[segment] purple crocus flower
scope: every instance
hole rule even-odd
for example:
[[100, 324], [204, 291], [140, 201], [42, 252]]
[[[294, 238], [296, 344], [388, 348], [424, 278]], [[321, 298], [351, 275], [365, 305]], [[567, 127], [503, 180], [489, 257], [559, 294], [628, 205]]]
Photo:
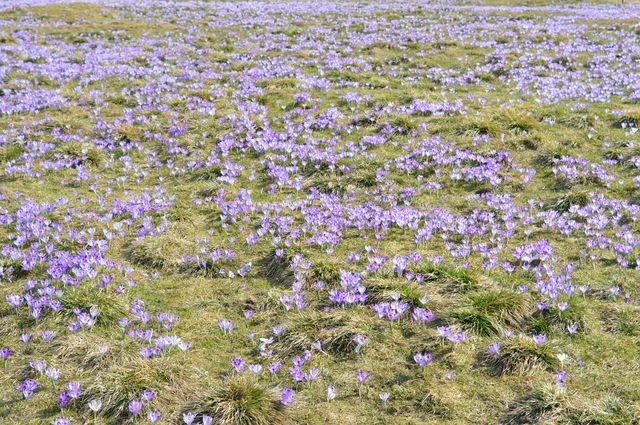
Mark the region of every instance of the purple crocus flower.
[[133, 416], [137, 416], [141, 409], [142, 409], [143, 405], [142, 401], [138, 400], [133, 400], [128, 404], [128, 408], [129, 410]]
[[293, 389], [286, 387], [284, 387], [281, 394], [280, 401], [283, 405], [289, 405], [293, 403], [294, 393]]
[[56, 333], [57, 332], [46, 330], [41, 333], [41, 337], [43, 341], [48, 342], [52, 340], [55, 337]]
[[192, 412], [187, 412], [182, 414], [182, 416], [184, 424], [189, 425], [191, 425], [195, 419], [196, 415]]
[[232, 332], [235, 327], [235, 326], [232, 321], [228, 320], [218, 320], [218, 324], [219, 328], [224, 332], [222, 333], [228, 334]]
[[361, 384], [362, 384], [368, 379], [369, 375], [366, 371], [362, 370], [358, 370], [356, 373], [356, 377], [358, 380], [360, 385]]
[[21, 392], [25, 400], [27, 400], [32, 396], [34, 392], [39, 386], [37, 382], [31, 379], [26, 379], [19, 384], [17, 388], [18, 391]]
[[547, 338], [546, 335], [542, 334], [536, 334], [538, 335], [534, 335], [533, 338], [534, 341], [538, 347], [542, 346], [545, 342]]
[[329, 385], [327, 388], [326, 397], [328, 401], [334, 400], [336, 396], [336, 389], [333, 385]]
[[561, 371], [557, 371], [555, 375], [556, 379], [556, 387], [559, 391], [560, 390], [564, 387], [565, 381], [567, 377], [567, 372], [565, 371], [559, 370]]
[[141, 392], [141, 399], [146, 402], [149, 403], [155, 396], [155, 391], [152, 389], [146, 389]]
[[283, 364], [279, 361], [274, 361], [268, 368], [269, 372], [273, 375], [274, 375], [278, 372], [282, 365]]
[[4, 347], [0, 349], [0, 359], [2, 359], [4, 366], [5, 368], [6, 366], [7, 361], [12, 354], [12, 350], [8, 347]]
[[62, 408], [66, 407], [69, 401], [69, 395], [67, 391], [64, 391], [58, 394], [58, 405], [61, 409]]
[[147, 417], [151, 423], [156, 423], [160, 418], [160, 412], [156, 410], [152, 410], [148, 412]]
[[494, 355], [498, 355], [500, 350], [500, 343], [496, 341], [488, 345], [487, 352], [490, 354]]
[[245, 368], [246, 364], [242, 357], [239, 356], [231, 360], [231, 364], [236, 374], [237, 373], [241, 373]]
[[80, 387], [80, 383], [76, 382], [70, 382], [72, 383], [68, 383], [66, 389], [68, 394], [72, 399], [76, 399], [80, 397], [81, 393]]
[[419, 365], [417, 366], [423, 367], [425, 366], [432, 361], [433, 357], [431, 354], [427, 353], [418, 353], [413, 356], [414, 361]]
[[251, 364], [250, 366], [249, 364], [249, 369], [253, 375], [258, 376], [261, 372], [263, 368], [262, 367], [260, 364]]

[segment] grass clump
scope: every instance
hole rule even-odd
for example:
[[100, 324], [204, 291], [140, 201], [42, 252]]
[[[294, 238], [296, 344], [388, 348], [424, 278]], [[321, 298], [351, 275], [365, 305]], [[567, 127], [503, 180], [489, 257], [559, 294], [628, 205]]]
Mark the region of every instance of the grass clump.
[[630, 127], [638, 127], [640, 123], [640, 111], [633, 111], [631, 112], [627, 112], [622, 115], [618, 119], [615, 123], [615, 127], [621, 128]]
[[494, 122], [490, 120], [486, 119], [475, 118], [468, 121], [461, 126], [459, 128], [457, 133], [460, 135], [464, 135], [472, 137], [483, 135], [488, 135], [494, 137], [500, 134], [500, 127]]
[[519, 329], [529, 309], [529, 305], [523, 296], [506, 290], [496, 291], [478, 292], [469, 295], [461, 307], [453, 309], [449, 314], [449, 320], [465, 329], [484, 336], [495, 335], [505, 328]]
[[80, 398], [81, 405], [85, 405], [92, 400], [103, 400], [103, 407], [99, 414], [116, 422], [112, 423], [122, 423], [129, 417], [128, 404], [133, 400], [139, 398], [142, 391], [146, 389], [154, 389], [159, 396], [153, 400], [157, 403], [167, 403], [175, 404], [178, 396], [188, 390], [185, 386], [186, 379], [186, 368], [168, 359], [159, 358], [148, 360], [138, 359], [122, 364], [114, 364], [110, 368], [99, 371], [93, 375], [86, 385], [81, 385], [84, 389]]
[[100, 290], [90, 285], [80, 285], [66, 289], [61, 299], [62, 308], [61, 313], [68, 317], [75, 317], [74, 308], [80, 308], [87, 314], [91, 308], [97, 308], [99, 312], [96, 318], [96, 324], [105, 326], [114, 324], [120, 318], [126, 315], [127, 311], [127, 306], [123, 299], [119, 297], [115, 294], [106, 290]]
[[108, 368], [114, 365], [133, 361], [139, 358], [140, 356], [134, 343], [130, 341], [116, 341], [99, 336], [92, 332], [77, 332], [62, 338], [57, 338], [53, 340], [51, 344], [47, 346], [47, 350], [56, 360], [62, 364], [68, 364], [84, 372], [97, 372], [102, 369]]
[[488, 372], [493, 376], [514, 375], [526, 375], [536, 370], [549, 370], [556, 366], [557, 361], [548, 345], [537, 346], [532, 338], [522, 337], [517, 337], [508, 340], [502, 344], [498, 354], [493, 354], [486, 352], [482, 352], [479, 357], [480, 362], [488, 368]]
[[477, 287], [477, 279], [469, 270], [450, 266], [442, 264], [437, 265], [426, 261], [418, 264], [413, 272], [423, 274], [425, 282], [439, 284], [442, 290], [446, 292], [458, 293], [470, 291]]
[[538, 389], [532, 391], [517, 399], [508, 405], [506, 410], [499, 420], [499, 425], [514, 425], [535, 424], [539, 423], [543, 416], [548, 416], [560, 406], [560, 400], [558, 394], [548, 389]]
[[182, 256], [193, 251], [194, 252], [195, 245], [179, 232], [178, 229], [173, 229], [156, 236], [148, 236], [143, 239], [134, 241], [126, 248], [125, 254], [128, 260], [135, 264], [149, 269], [169, 271], [175, 271], [182, 264], [180, 260]]
[[601, 315], [601, 318], [604, 330], [611, 333], [627, 336], [636, 336], [640, 335], [640, 312], [637, 308], [624, 306], [614, 307], [612, 306], [603, 311]]
[[282, 257], [277, 256], [275, 250], [274, 250], [259, 260], [257, 265], [261, 272], [261, 275], [265, 278], [272, 284], [279, 286], [289, 286], [293, 279], [293, 271], [290, 265], [292, 258], [285, 250]]
[[214, 423], [222, 425], [275, 425], [283, 423], [285, 418], [285, 412], [274, 391], [263, 386], [254, 381], [240, 378], [230, 378], [214, 388], [196, 396], [196, 400], [184, 407], [183, 412], [191, 412], [197, 415], [194, 423], [199, 423], [203, 415], [212, 417]]
[[315, 262], [309, 271], [307, 278], [307, 281], [312, 284], [319, 281], [323, 282], [329, 285], [333, 285], [338, 283], [340, 279], [340, 269], [339, 265], [333, 263], [323, 262]]
[[532, 116], [508, 110], [501, 113], [496, 117], [497, 121], [501, 123], [509, 130], [516, 134], [529, 133], [540, 125]]
[[367, 298], [365, 304], [370, 305], [393, 300], [397, 293], [400, 295], [400, 299], [414, 307], [423, 307], [424, 294], [420, 291], [419, 287], [404, 280], [384, 277], [386, 278], [376, 278], [367, 280]]
[[617, 425], [636, 424], [639, 418], [633, 414], [633, 411], [624, 399], [616, 395], [609, 395], [604, 398], [594, 403], [592, 399], [586, 400], [578, 405], [571, 406], [565, 416], [566, 422], [572, 425]]
[[585, 315], [585, 306], [575, 297], [568, 300], [569, 308], [562, 311], [555, 305], [550, 305], [542, 311], [538, 311], [529, 318], [527, 322], [527, 326], [530, 331], [536, 333], [548, 333], [555, 329], [561, 332], [566, 330], [567, 326], [573, 325], [577, 325], [579, 329], [584, 330], [585, 326], [584, 313]]
[[590, 202], [590, 198], [588, 192], [583, 190], [572, 190], [557, 198], [555, 202], [552, 207], [556, 212], [561, 213], [567, 212], [573, 205], [577, 206], [584, 207]]
[[365, 334], [363, 324], [356, 322], [351, 315], [335, 313], [327, 315], [307, 314], [296, 317], [289, 323], [285, 325], [282, 333], [271, 346], [278, 358], [286, 358], [309, 349], [317, 341], [321, 342], [323, 351], [338, 357], [345, 357], [355, 352], [356, 343], [353, 338], [359, 334]]

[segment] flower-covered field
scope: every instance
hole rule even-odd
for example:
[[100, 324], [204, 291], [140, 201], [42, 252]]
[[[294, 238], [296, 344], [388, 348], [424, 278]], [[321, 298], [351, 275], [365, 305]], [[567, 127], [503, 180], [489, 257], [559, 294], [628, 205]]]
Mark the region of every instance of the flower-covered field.
[[464, 1], [332, 2], [232, 2], [108, 0], [85, 2], [6, 0], [0, 5], [0, 424], [188, 424], [255, 425], [288, 424], [640, 424], [640, 131], [640, 5], [530, 2], [528, 7], [497, 0], [475, 5]]

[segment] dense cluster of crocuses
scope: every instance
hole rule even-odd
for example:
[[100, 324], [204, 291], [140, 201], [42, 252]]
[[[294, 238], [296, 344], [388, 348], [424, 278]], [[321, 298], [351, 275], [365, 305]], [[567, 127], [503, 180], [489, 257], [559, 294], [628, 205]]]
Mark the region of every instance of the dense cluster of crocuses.
[[[33, 397], [49, 412], [54, 408], [53, 424], [77, 423], [101, 415], [156, 423], [165, 414], [178, 424], [215, 423], [217, 411], [196, 414], [156, 399], [172, 387], [128, 391], [123, 406], [99, 385], [99, 368], [114, 360], [151, 363], [160, 359], [194, 369], [226, 364], [214, 374], [241, 375], [273, 387], [284, 409], [295, 409], [320, 385], [328, 403], [342, 397], [368, 398], [367, 386], [380, 386], [378, 406], [386, 412], [402, 392], [374, 365], [384, 341], [380, 328], [434, 340], [380, 364], [400, 362], [421, 380], [443, 357], [426, 349], [456, 351], [477, 337], [481, 354], [500, 359], [517, 334], [541, 350], [566, 343], [586, 325], [573, 311], [576, 300], [591, 297], [607, 304], [635, 303], [633, 282], [640, 267], [638, 240], [640, 161], [637, 102], [640, 98], [640, 30], [597, 23], [601, 19], [640, 18], [640, 7], [477, 7], [409, 1], [395, 4], [142, 2], [118, 0], [96, 1], [97, 17], [52, 18], [27, 8], [27, 4], [47, 4], [51, 13], [63, 2], [11, 0], [0, 8], [0, 293], [6, 302], [0, 313], [2, 382], [10, 383], [18, 410], [33, 411]], [[532, 317], [554, 317], [562, 331], [509, 324], [494, 341], [445, 310], [484, 280], [533, 301]], [[314, 313], [330, 320], [345, 312], [371, 324], [349, 332], [331, 323], [306, 338], [293, 336]], [[571, 368], [564, 364], [547, 377], [560, 393], [571, 387]], [[77, 365], [71, 359], [78, 341], [92, 341]], [[333, 371], [323, 358], [340, 355], [351, 359]], [[103, 20], [130, 22], [131, 28], [102, 30]], [[184, 284], [180, 303], [163, 290]], [[191, 355], [225, 357], [224, 362], [191, 361]], [[614, 102], [631, 105], [626, 111], [601, 107]], [[588, 277], [596, 268], [608, 278], [599, 282]], [[447, 381], [455, 380], [452, 363], [445, 363]], [[563, 140], [563, 127], [579, 140]], [[559, 146], [545, 150], [549, 138]], [[348, 379], [336, 371], [350, 369]], [[188, 288], [198, 282], [200, 293]]]

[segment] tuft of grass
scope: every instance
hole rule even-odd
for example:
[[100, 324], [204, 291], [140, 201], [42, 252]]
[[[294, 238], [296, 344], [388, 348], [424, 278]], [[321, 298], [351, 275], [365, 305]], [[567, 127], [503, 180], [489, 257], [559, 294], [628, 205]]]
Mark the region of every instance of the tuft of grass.
[[473, 119], [467, 120], [467, 122], [460, 126], [457, 132], [460, 135], [464, 135], [472, 137], [483, 135], [488, 135], [494, 137], [500, 134], [500, 127], [494, 122], [488, 119], [474, 118]]
[[569, 151], [564, 147], [559, 145], [555, 145], [546, 148], [536, 156], [534, 160], [534, 164], [539, 167], [549, 167], [554, 165], [554, 160], [560, 159], [564, 156], [569, 155]]
[[[112, 338], [109, 339], [99, 336], [92, 332], [77, 332], [62, 338], [56, 338], [47, 346], [46, 350], [60, 363], [70, 365], [80, 370], [87, 372], [97, 372], [102, 369], [108, 368], [114, 365], [131, 362], [140, 357], [136, 346], [130, 341], [116, 341]], [[99, 351], [101, 347], [107, 348], [106, 352], [102, 353]]]
[[627, 336], [636, 336], [640, 335], [640, 313], [637, 308], [624, 306], [612, 306], [603, 311], [601, 315], [604, 331]]
[[183, 412], [191, 412], [196, 414], [196, 423], [201, 420], [203, 415], [208, 415], [214, 419], [214, 423], [222, 425], [275, 425], [283, 423], [285, 418], [285, 412], [283, 407], [279, 402], [275, 391], [267, 388], [251, 380], [235, 377], [221, 383], [215, 387], [195, 396], [195, 400], [184, 407]]
[[489, 291], [470, 294], [460, 307], [454, 308], [448, 315], [450, 321], [459, 325], [465, 329], [484, 336], [495, 335], [505, 328], [519, 329], [529, 309], [529, 305], [523, 296], [506, 290], [499, 291]]
[[319, 261], [314, 263], [309, 271], [307, 278], [307, 281], [312, 284], [318, 281], [321, 281], [329, 285], [333, 285], [338, 283], [340, 279], [340, 269], [339, 265], [332, 263]]
[[129, 402], [140, 397], [141, 392], [146, 389], [155, 389], [159, 396], [155, 402], [176, 404], [178, 395], [187, 391], [185, 385], [186, 379], [186, 369], [181, 365], [164, 358], [159, 358], [144, 360], [139, 357], [132, 361], [113, 365], [109, 368], [97, 372], [82, 386], [84, 389], [79, 401], [82, 406], [95, 399], [103, 401], [103, 408], [100, 412], [101, 416], [108, 418], [118, 423], [123, 423], [129, 416], [128, 406]]
[[551, 305], [542, 311], [538, 311], [529, 318], [527, 324], [530, 331], [537, 333], [548, 333], [555, 328], [557, 330], [564, 331], [567, 325], [578, 324], [579, 329], [583, 330], [585, 326], [584, 316], [586, 308], [582, 302], [575, 297], [568, 300], [569, 308], [561, 312], [556, 305]]
[[638, 127], [640, 124], [640, 111], [632, 111], [624, 113], [621, 117], [620, 115], [619, 119], [615, 123], [615, 127], [621, 128], [624, 127]]
[[512, 110], [507, 110], [497, 115], [496, 120], [504, 125], [509, 130], [517, 134], [525, 133], [529, 133], [539, 127], [539, 123], [530, 115], [516, 112]]
[[391, 118], [390, 122], [393, 127], [395, 132], [401, 135], [405, 135], [418, 128], [418, 123], [409, 116], [402, 115], [398, 115]]
[[434, 396], [431, 392], [427, 391], [424, 392], [420, 391], [413, 400], [413, 405], [416, 410], [438, 417], [442, 418], [446, 418], [450, 416], [450, 408], [442, 401]]
[[182, 264], [180, 260], [182, 256], [195, 251], [195, 244], [180, 233], [179, 229], [174, 228], [166, 231], [165, 233], [155, 236], [149, 236], [142, 239], [134, 241], [128, 245], [125, 251], [126, 258], [134, 264], [150, 269], [169, 271], [174, 271], [179, 268]]
[[499, 420], [499, 425], [512, 425], [537, 424], [544, 415], [549, 414], [558, 408], [561, 404], [558, 394], [548, 389], [536, 389], [517, 399], [508, 405], [506, 410]]
[[634, 417], [634, 412], [629, 408], [629, 404], [623, 399], [616, 395], [611, 394], [596, 402], [590, 399], [585, 401], [585, 403], [578, 406], [571, 406], [568, 411], [564, 416], [569, 424], [582, 425], [624, 425], [637, 423], [637, 417]]
[[288, 255], [286, 249], [283, 258], [277, 258], [274, 250], [259, 260], [257, 264], [261, 271], [261, 274], [272, 284], [279, 286], [289, 286], [293, 279], [293, 271], [290, 266], [290, 264], [292, 257]]
[[206, 166], [199, 169], [192, 173], [191, 172], [191, 176], [194, 181], [208, 181], [212, 182], [222, 175], [220, 167], [216, 166]]
[[557, 198], [552, 207], [556, 211], [559, 213], [567, 212], [572, 206], [576, 205], [582, 207], [586, 205], [590, 202], [590, 198], [588, 192], [583, 190], [578, 190], [574, 189], [565, 194], [564, 194]]
[[430, 282], [439, 284], [444, 291], [455, 293], [463, 293], [477, 288], [477, 278], [467, 269], [458, 268], [442, 264], [436, 265], [427, 261], [422, 261], [413, 271], [421, 274], [425, 277], [425, 282]]
[[391, 300], [390, 292], [392, 292], [400, 294], [402, 301], [406, 302], [415, 307], [424, 307], [421, 299], [423, 296], [416, 287], [408, 285], [406, 282], [398, 282], [391, 279], [385, 279], [383, 280], [377, 280], [370, 282], [367, 288], [367, 297], [366, 304], [374, 304], [385, 301]]
[[524, 148], [528, 150], [532, 150], [536, 151], [549, 143], [544, 137], [537, 133], [531, 134], [525, 134], [517, 138], [509, 144], [516, 149]]
[[120, 318], [127, 314], [127, 306], [123, 299], [117, 296], [113, 293], [105, 290], [100, 290], [90, 285], [80, 285], [67, 288], [61, 299], [62, 308], [61, 313], [68, 317], [74, 317], [73, 308], [80, 308], [87, 312], [93, 307], [97, 307], [100, 310], [96, 320], [96, 325], [106, 326], [114, 324]]
[[494, 355], [483, 351], [479, 356], [480, 362], [487, 367], [490, 374], [496, 376], [511, 375], [515, 374], [520, 375], [526, 375], [536, 370], [548, 370], [552, 369], [556, 366], [557, 361], [548, 345], [537, 346], [532, 338], [522, 337], [517, 337], [508, 340], [503, 343], [498, 354]]
[[339, 312], [335, 312], [328, 315], [310, 314], [305, 314], [297, 317], [284, 326], [283, 332], [271, 346], [278, 358], [286, 358], [309, 349], [314, 342], [320, 341], [324, 351], [337, 357], [342, 358], [354, 353], [356, 345], [353, 339], [357, 334], [366, 334], [363, 324], [355, 321], [353, 316]]

